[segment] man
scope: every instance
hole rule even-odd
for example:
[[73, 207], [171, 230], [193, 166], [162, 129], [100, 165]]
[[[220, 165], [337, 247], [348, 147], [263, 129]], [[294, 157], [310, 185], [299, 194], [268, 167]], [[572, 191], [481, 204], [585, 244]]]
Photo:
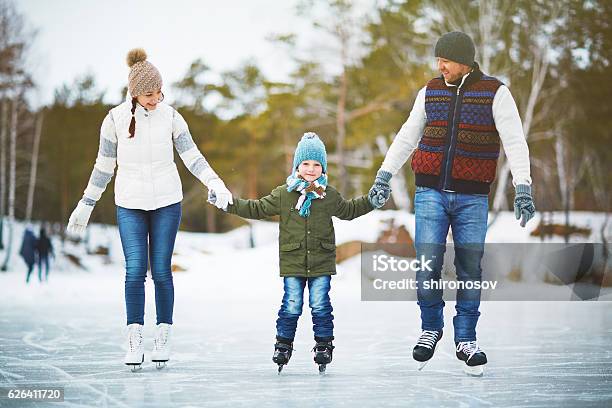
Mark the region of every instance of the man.
[[[389, 181], [399, 170], [414, 151], [411, 166], [415, 173], [416, 191], [414, 203], [416, 219], [415, 245], [418, 258], [422, 255], [432, 260], [433, 270], [417, 272], [417, 297], [421, 313], [422, 333], [413, 351], [413, 357], [421, 370], [433, 355], [443, 333], [443, 309], [442, 290], [425, 288], [422, 282], [440, 279], [447, 234], [450, 226], [455, 246], [455, 263], [458, 281], [481, 281], [481, 263], [487, 226], [489, 185], [494, 181], [501, 142], [508, 159], [516, 192], [514, 204], [516, 218], [523, 227], [534, 215], [535, 209], [531, 193], [531, 183], [529, 153], [517, 107], [509, 89], [497, 79], [483, 74], [474, 60], [475, 48], [472, 39], [463, 32], [449, 32], [436, 42], [435, 55], [441, 76], [431, 80], [419, 92], [409, 117], [396, 136], [377, 174], [376, 181], [369, 194], [371, 202], [380, 209], [390, 195]], [[479, 315], [480, 290], [460, 288], [457, 292], [456, 315], [453, 320], [456, 356], [465, 363], [465, 372], [474, 375], [482, 375], [487, 358], [476, 342], [476, 326]]]

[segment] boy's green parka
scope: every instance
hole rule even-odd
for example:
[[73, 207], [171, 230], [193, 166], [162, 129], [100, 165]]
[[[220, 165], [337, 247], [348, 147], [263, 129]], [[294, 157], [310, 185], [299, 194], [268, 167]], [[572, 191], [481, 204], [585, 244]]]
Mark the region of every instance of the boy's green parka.
[[299, 216], [299, 211], [295, 209], [300, 193], [295, 191], [287, 192], [287, 184], [274, 188], [271, 194], [260, 199], [252, 200], [233, 198], [233, 204], [228, 206], [227, 212], [251, 219], [262, 219], [280, 214], [279, 231], [280, 276], [313, 277], [336, 274], [336, 257], [335, 234], [331, 216], [346, 220], [352, 220], [373, 210], [367, 196], [346, 200], [331, 186], [327, 186], [325, 197], [311, 201], [311, 214], [307, 217]]

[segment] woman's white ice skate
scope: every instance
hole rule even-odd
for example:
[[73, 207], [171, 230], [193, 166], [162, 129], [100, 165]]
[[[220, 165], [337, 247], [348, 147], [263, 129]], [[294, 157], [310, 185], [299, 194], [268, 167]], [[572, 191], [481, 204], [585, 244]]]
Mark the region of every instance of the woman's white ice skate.
[[154, 345], [152, 353], [152, 360], [156, 365], [157, 369], [161, 369], [166, 366], [166, 362], [169, 360], [170, 348], [170, 342], [172, 325], [165, 323], [159, 323], [156, 328], [156, 335], [154, 341]]
[[135, 323], [128, 325], [127, 345], [128, 349], [125, 356], [124, 361], [125, 364], [131, 366], [131, 371], [135, 372], [140, 370], [144, 361], [144, 350], [142, 333], [143, 329], [142, 325]]

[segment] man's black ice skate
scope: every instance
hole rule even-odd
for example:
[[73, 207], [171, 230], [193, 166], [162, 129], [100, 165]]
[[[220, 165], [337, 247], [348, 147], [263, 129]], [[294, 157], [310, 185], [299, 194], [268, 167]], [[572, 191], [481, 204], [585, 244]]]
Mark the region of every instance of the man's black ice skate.
[[315, 354], [314, 355], [314, 359], [315, 363], [319, 365], [319, 374], [325, 374], [327, 364], [331, 363], [333, 355], [333, 349], [335, 348], [332, 343], [332, 341], [318, 341], [312, 350]]
[[285, 340], [277, 340], [273, 357], [273, 362], [278, 364], [278, 374], [280, 374], [283, 368], [289, 361], [291, 357], [293, 349], [293, 343], [289, 341]]
[[458, 359], [465, 363], [463, 367], [465, 373], [471, 376], [482, 376], [484, 371], [484, 366], [487, 362], [486, 354], [479, 348], [476, 341], [471, 341], [469, 342], [456, 342], [456, 355]]
[[413, 350], [413, 357], [417, 362], [417, 369], [421, 371], [433, 356], [440, 340], [443, 334], [442, 330], [438, 331], [432, 330], [423, 330], [421, 335], [418, 340], [416, 345]]

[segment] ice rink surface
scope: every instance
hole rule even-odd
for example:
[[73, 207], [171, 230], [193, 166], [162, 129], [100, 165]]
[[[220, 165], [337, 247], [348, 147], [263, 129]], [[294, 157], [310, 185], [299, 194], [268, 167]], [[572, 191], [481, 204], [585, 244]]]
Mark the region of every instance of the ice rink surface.
[[[165, 369], [159, 370], [147, 360], [140, 372], [132, 373], [122, 362], [125, 346], [122, 297], [105, 291], [113, 287], [83, 281], [83, 290], [95, 292], [95, 300], [89, 304], [81, 297], [58, 299], [52, 304], [45, 304], [44, 295], [55, 286], [30, 288], [41, 296], [40, 303], [7, 304], [0, 300], [0, 379], [3, 386], [59, 386], [65, 388], [65, 401], [61, 406], [90, 407], [300, 406], [446, 406], [451, 407], [474, 406], [567, 407], [612, 405], [612, 315], [609, 302], [489, 302], [482, 305], [478, 340], [490, 359], [483, 378], [466, 377], [454, 355], [452, 339], [452, 303], [446, 306], [446, 333], [434, 358], [422, 372], [417, 371], [410, 353], [420, 329], [416, 305], [406, 302], [360, 302], [350, 281], [336, 280], [332, 293], [335, 311], [336, 333], [334, 360], [324, 376], [319, 376], [310, 351], [313, 345], [309, 309], [301, 317], [292, 360], [279, 376], [272, 360], [276, 306], [280, 303], [280, 292], [274, 299], [264, 290], [261, 299], [232, 294], [230, 280], [224, 288], [204, 288], [200, 296], [182, 295], [181, 285], [189, 283], [185, 276], [175, 280], [177, 290], [172, 359]], [[147, 351], [151, 350], [155, 305], [147, 299], [145, 342]], [[58, 406], [54, 403], [31, 402], [15, 404], [3, 399], [1, 406]], [[150, 300], [153, 294], [148, 287], [147, 294]]]

